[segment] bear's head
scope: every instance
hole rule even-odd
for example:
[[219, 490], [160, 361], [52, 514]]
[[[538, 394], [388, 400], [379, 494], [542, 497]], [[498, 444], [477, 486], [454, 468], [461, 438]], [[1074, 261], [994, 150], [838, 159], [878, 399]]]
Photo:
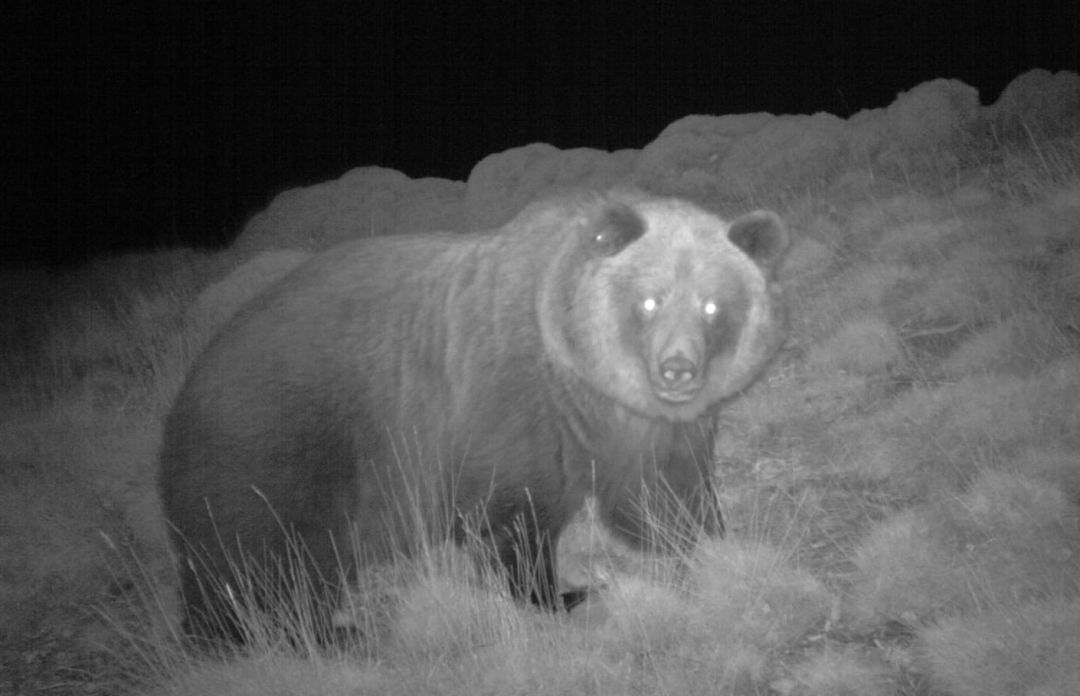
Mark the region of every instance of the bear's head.
[[602, 394], [644, 417], [691, 421], [746, 387], [762, 372], [782, 343], [787, 329], [781, 293], [773, 272], [788, 243], [787, 229], [775, 213], [755, 210], [728, 222], [686, 201], [621, 192], [590, 200], [570, 225], [573, 229], [542, 281], [538, 309], [545, 347], [550, 359]]

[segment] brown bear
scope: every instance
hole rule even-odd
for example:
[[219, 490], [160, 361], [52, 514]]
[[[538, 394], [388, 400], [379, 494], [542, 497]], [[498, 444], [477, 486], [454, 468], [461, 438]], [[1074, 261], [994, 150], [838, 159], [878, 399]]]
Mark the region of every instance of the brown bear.
[[532, 205], [495, 233], [415, 235], [357, 240], [320, 254], [293, 271], [229, 320], [196, 361], [165, 423], [159, 484], [180, 565], [190, 629], [197, 634], [235, 633], [224, 596], [249, 588], [242, 574], [255, 569], [287, 587], [294, 571], [286, 568], [287, 538], [302, 541], [304, 559], [327, 604], [359, 563], [373, 562], [409, 545], [420, 527], [460, 539], [470, 518], [508, 571], [512, 593], [548, 607], [559, 606], [553, 546], [572, 515], [592, 493], [610, 529], [638, 545], [650, 537], [643, 510], [648, 492], [662, 490], [676, 502], [680, 515], [711, 534], [723, 531], [711, 483], [713, 433], [718, 406], [754, 382], [777, 351], [786, 333], [781, 293], [773, 272], [789, 238], [777, 215], [757, 210], [728, 222], [688, 202], [627, 191], [565, 196]]

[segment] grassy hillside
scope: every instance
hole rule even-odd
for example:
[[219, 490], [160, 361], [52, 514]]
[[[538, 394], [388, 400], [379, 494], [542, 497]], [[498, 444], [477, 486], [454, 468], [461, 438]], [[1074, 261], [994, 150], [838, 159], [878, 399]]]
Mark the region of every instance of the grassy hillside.
[[63, 277], [7, 276], [0, 289], [4, 310], [0, 400], [0, 693], [311, 694], [641, 694], [922, 695], [1073, 694], [1080, 675], [1080, 134], [1038, 140], [1025, 134], [984, 151], [946, 150], [894, 168], [850, 161], [844, 173], [816, 188], [771, 201], [791, 224], [795, 241], [782, 273], [792, 306], [792, 337], [767, 378], [723, 413], [716, 466], [729, 534], [676, 559], [643, 557], [623, 548], [585, 513], [559, 548], [564, 577], [597, 586], [595, 596], [569, 616], [543, 616], [519, 606], [457, 550], [437, 548], [411, 564], [374, 570], [354, 592], [351, 620], [364, 630], [327, 651], [283, 641], [265, 616], [253, 615], [254, 647], [240, 656], [193, 656], [177, 645], [173, 578], [153, 482], [161, 420], [188, 364], [222, 315], [299, 260], [277, 255], [205, 290], [213, 260], [177, 252], [132, 257]]

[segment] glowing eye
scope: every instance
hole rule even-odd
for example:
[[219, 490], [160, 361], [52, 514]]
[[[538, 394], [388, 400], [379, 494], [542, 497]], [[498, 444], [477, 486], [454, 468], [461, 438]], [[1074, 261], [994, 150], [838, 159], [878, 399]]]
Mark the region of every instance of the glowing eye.
[[718, 311], [718, 307], [716, 303], [710, 301], [705, 303], [703, 307], [703, 311], [706, 316], [712, 316], [716, 315]]
[[657, 301], [653, 298], [650, 297], [645, 299], [642, 304], [642, 307], [646, 313], [651, 313], [657, 309], [658, 305]]

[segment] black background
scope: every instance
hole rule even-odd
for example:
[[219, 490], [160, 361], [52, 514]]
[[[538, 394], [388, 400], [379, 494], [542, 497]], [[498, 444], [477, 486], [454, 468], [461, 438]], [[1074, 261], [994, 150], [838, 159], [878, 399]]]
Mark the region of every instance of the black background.
[[898, 93], [937, 77], [957, 78], [977, 88], [985, 105], [1014, 77], [1033, 68], [1076, 70], [1080, 62], [1080, 4], [1073, 0], [917, 2], [871, 0], [822, 2], [525, 2], [427, 3], [378, 2], [147, 3], [97, 2], [52, 7], [49, 2], [8, 2], [3, 55], [4, 131], [1, 265], [76, 263], [94, 254], [165, 245], [223, 243], [278, 191], [337, 177], [352, 167], [378, 164], [410, 175], [465, 179], [474, 164], [486, 154], [538, 141], [566, 147], [641, 148], [672, 121], [689, 114], [853, 112], [888, 105]]

